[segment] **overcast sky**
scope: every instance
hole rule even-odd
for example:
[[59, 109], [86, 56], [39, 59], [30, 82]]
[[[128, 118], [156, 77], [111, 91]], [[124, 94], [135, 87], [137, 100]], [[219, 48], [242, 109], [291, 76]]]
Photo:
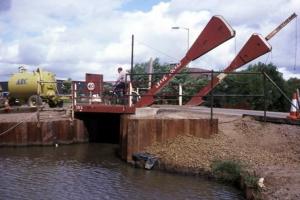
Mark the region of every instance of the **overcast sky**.
[[[131, 34], [135, 35], [135, 62], [146, 62], [151, 58], [159, 58], [162, 63], [176, 63], [184, 56], [187, 49], [187, 31], [183, 29], [175, 30], [170, 27], [177, 26], [189, 28], [190, 32], [190, 46], [213, 15], [222, 15], [237, 33], [235, 37], [191, 63], [190, 66], [218, 70], [224, 69], [231, 61], [253, 32], [265, 36], [294, 12], [300, 11], [300, 0], [267, 0], [263, 1], [251, 0], [166, 0], [162, 1], [156, 0], [23, 0], [0, 0], [0, 81], [8, 80], [10, 74], [14, 73], [20, 65], [24, 65], [30, 70], [34, 70], [38, 67], [55, 73], [58, 78], [71, 78], [75, 80], [83, 80], [86, 73], [97, 73], [104, 74], [104, 80], [114, 80], [116, 76], [116, 67], [121, 66], [130, 69], [131, 43]], [[273, 48], [272, 52], [255, 60], [254, 64], [259, 61], [265, 63], [273, 62], [283, 74], [285, 78], [294, 77], [300, 78], [300, 40], [299, 38], [300, 20], [295, 19], [269, 41]]]

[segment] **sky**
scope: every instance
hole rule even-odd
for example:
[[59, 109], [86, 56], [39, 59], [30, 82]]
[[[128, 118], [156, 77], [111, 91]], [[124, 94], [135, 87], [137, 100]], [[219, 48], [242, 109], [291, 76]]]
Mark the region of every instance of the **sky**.
[[[117, 75], [117, 68], [121, 66], [126, 69], [130, 69], [131, 55], [131, 36], [134, 35], [134, 63], [148, 62], [152, 58], [159, 58], [161, 63], [177, 63], [183, 58], [187, 50], [187, 37], [191, 46], [213, 15], [221, 15], [236, 32], [236, 36], [194, 61], [188, 66], [209, 69], [222, 70], [228, 66], [238, 52], [253, 33], [258, 33], [265, 37], [277, 26], [294, 12], [300, 11], [300, 0], [268, 0], [264, 1], [250, 0], [163, 0], [59, 0], [0, 0], [0, 81], [7, 81], [12, 73], [18, 72], [18, 66], [24, 66], [31, 71], [41, 68], [56, 74], [57, 79], [85, 80], [85, 73], [104, 74], [104, 80], [115, 80]], [[259, 62], [267, 63], [271, 62], [276, 65], [286, 79], [293, 77], [300, 78], [300, 21], [298, 16], [269, 41], [272, 48], [271, 52], [254, 60], [252, 64]], [[175, 26], [184, 27], [181, 29], [171, 29]]]

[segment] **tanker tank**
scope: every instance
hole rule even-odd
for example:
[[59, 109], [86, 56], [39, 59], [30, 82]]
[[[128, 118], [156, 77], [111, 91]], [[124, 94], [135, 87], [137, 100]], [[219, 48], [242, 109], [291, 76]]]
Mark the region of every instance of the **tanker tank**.
[[58, 102], [62, 103], [62, 101], [58, 101], [56, 93], [57, 93], [55, 74], [45, 71], [40, 70], [42, 69], [38, 69], [32, 72], [28, 72], [24, 67], [20, 67], [18, 73], [13, 74], [10, 78], [8, 82], [8, 89], [11, 99], [18, 99], [22, 101], [27, 101], [30, 106], [34, 106], [38, 103], [45, 101], [52, 107], [56, 107], [55, 106]]

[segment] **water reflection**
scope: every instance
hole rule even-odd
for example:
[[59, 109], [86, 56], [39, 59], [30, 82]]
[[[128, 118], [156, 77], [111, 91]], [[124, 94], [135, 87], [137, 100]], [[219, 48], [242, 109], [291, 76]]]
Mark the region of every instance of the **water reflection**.
[[80, 144], [71, 146], [47, 147], [0, 148], [0, 199], [242, 199], [240, 193], [231, 187], [225, 186], [199, 178], [170, 174], [157, 171], [148, 171], [140, 169], [135, 169], [118, 159], [115, 155], [117, 145], [105, 144]]

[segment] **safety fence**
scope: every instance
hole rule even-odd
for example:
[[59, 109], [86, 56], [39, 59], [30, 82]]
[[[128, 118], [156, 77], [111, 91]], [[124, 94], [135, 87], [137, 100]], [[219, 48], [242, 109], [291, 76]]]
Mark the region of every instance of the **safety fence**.
[[292, 102], [288, 96], [270, 77], [266, 72], [219, 72], [213, 71], [189, 72], [183, 72], [176, 74], [174, 78], [167, 83], [160, 91], [154, 94], [148, 92], [162, 79], [172, 73], [168, 72], [164, 73], [158, 73], [126, 74], [125, 91], [116, 91], [113, 83], [102, 82], [101, 91], [88, 91], [86, 82], [73, 82], [72, 87], [72, 101], [74, 105], [83, 104], [123, 105], [130, 106], [134, 106], [137, 102], [141, 101], [149, 95], [154, 99], [153, 104], [166, 105], [187, 105], [194, 98], [199, 98], [199, 104], [209, 106], [213, 115], [213, 107], [220, 107], [231, 108], [250, 109], [263, 110], [266, 118], [266, 113], [272, 102], [272, 95], [277, 94], [287, 104], [299, 111], [299, 107]]
[[[134, 106], [148, 96], [150, 96], [154, 99], [153, 104], [166, 105], [187, 105], [194, 98], [200, 98], [199, 104], [207, 106], [211, 109], [210, 115], [213, 119], [213, 109], [217, 107], [249, 109], [254, 108], [257, 110], [263, 110], [265, 120], [267, 111], [272, 105], [272, 100], [276, 94], [292, 109], [299, 113], [299, 102], [290, 99], [288, 95], [274, 82], [266, 72], [220, 72], [212, 71], [190, 72], [183, 71], [179, 73], [162, 88], [161, 90], [154, 94], [148, 93], [164, 76], [168, 76], [170, 72], [163, 73], [133, 74], [126, 74], [125, 91], [116, 91], [114, 82], [104, 82], [100, 83], [101, 87], [98, 91], [93, 91], [89, 90], [88, 85], [85, 81], [72, 81], [69, 94], [58, 94], [54, 97], [50, 98], [43, 98], [39, 92], [31, 99], [31, 107], [36, 107], [36, 115], [39, 123], [40, 119], [40, 111], [45, 109], [45, 103], [49, 103], [49, 108], [56, 107], [65, 109], [70, 111], [72, 120], [74, 117], [74, 109], [76, 105], [99, 104], [113, 106], [115, 105]], [[1, 107], [1, 112], [9, 112], [7, 103]], [[21, 105], [16, 109], [20, 109], [25, 106]], [[39, 81], [41, 85], [46, 82]], [[215, 82], [217, 76], [219, 82]], [[284, 111], [288, 112], [288, 108]]]

